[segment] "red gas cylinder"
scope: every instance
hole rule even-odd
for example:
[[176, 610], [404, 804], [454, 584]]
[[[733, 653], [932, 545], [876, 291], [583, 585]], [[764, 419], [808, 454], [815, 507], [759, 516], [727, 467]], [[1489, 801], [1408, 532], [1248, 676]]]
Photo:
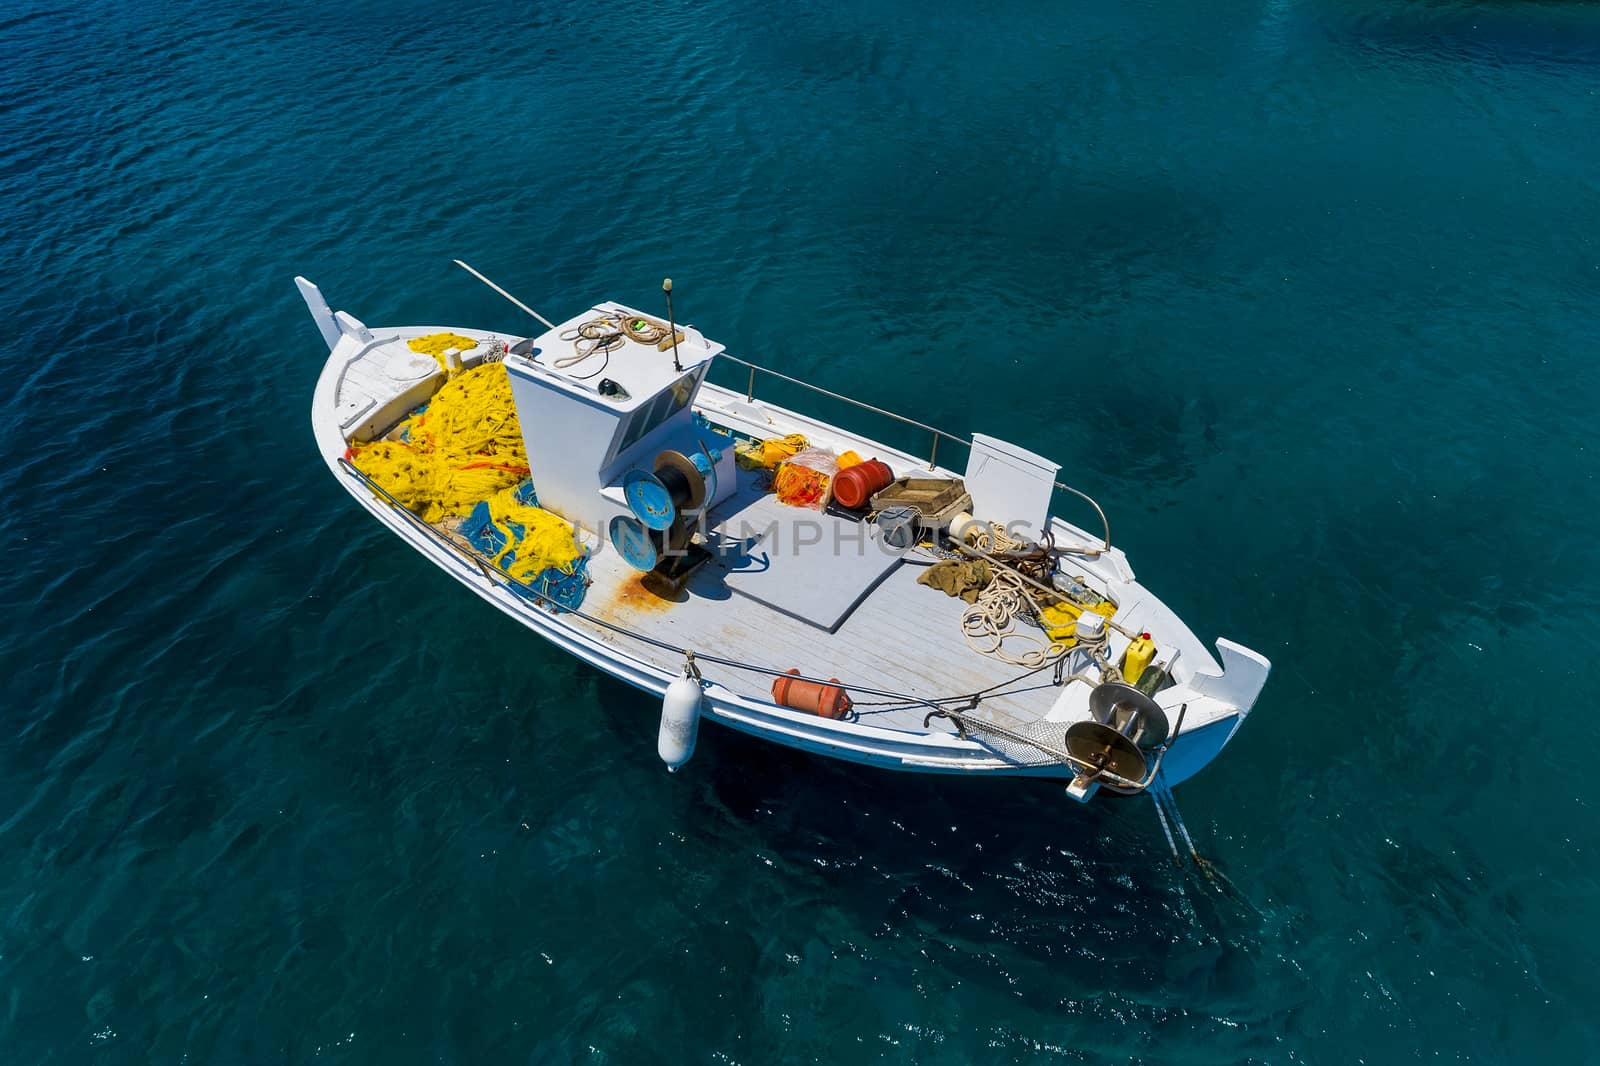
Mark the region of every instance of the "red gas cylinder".
[[835, 684], [828, 684], [799, 680], [799, 669], [791, 669], [787, 674], [776, 678], [773, 683], [772, 690], [774, 701], [783, 706], [812, 713], [832, 719], [841, 719], [850, 710], [852, 703], [844, 689], [837, 685], [838, 678], [829, 679]]
[[880, 460], [872, 459], [863, 462], [839, 472], [834, 478], [833, 489], [834, 498], [843, 506], [850, 509], [858, 509], [867, 505], [873, 495], [893, 482], [894, 476], [890, 468]]

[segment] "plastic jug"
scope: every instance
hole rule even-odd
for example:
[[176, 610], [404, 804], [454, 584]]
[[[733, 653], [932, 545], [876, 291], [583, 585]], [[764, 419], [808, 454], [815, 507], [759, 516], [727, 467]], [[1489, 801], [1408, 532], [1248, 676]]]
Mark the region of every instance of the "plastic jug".
[[1136, 686], [1140, 678], [1154, 657], [1156, 650], [1156, 646], [1148, 632], [1143, 632], [1130, 644], [1125, 654], [1121, 670], [1125, 683]]

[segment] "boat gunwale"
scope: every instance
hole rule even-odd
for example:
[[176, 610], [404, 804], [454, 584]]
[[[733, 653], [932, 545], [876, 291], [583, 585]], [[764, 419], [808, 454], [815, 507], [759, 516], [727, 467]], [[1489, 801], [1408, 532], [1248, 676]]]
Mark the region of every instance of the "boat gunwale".
[[[379, 327], [366, 339], [345, 335], [354, 351], [331, 350], [315, 389], [313, 420], [320, 451], [345, 488], [377, 518], [481, 596], [572, 654], [641, 690], [658, 695], [682, 672], [622, 649], [593, 630], [562, 620], [555, 609], [538, 605], [509, 587], [516, 581], [404, 508], [344, 458], [349, 443], [339, 425], [328, 421], [340, 380], [348, 366], [374, 347], [401, 338], [417, 327]], [[1073, 767], [1057, 762], [1038, 764], [1017, 762], [955, 732], [894, 729], [853, 721], [837, 721], [802, 713], [733, 690], [723, 683], [707, 680], [708, 717], [758, 737], [865, 765], [893, 770], [1055, 778], [1072, 777]], [[1214, 717], [1183, 730], [1184, 748], [1210, 746], [1198, 737], [1229, 726], [1227, 737], [1194, 768], [1209, 764], [1249, 711], [1217, 703]], [[584, 622], [674, 653], [690, 651], [579, 613]], [[839, 433], [855, 435], [849, 430], [751, 398], [764, 411], [796, 416]], [[882, 693], [931, 710], [941, 708], [933, 700], [902, 693]], [[708, 381], [702, 386], [730, 402], [737, 402], [738, 392]], [[1133, 577], [1120, 552], [1112, 548], [1106, 562]], [[1088, 533], [1052, 514], [1051, 523], [1088, 537]], [[742, 663], [744, 668], [772, 674], [770, 669]], [[748, 412], [718, 411], [748, 420]], [[875, 411], [870, 405], [851, 400], [852, 405]], [[797, 382], [822, 394], [829, 391]], [[862, 692], [883, 692], [854, 685]]]

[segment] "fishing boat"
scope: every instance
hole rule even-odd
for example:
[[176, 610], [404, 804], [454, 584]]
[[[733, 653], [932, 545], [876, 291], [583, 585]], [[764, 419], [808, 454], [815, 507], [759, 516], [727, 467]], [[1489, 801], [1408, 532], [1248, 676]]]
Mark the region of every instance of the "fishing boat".
[[[1214, 655], [1164, 603], [1138, 582], [1098, 503], [1058, 480], [1058, 464], [993, 435], [958, 436], [735, 356], [674, 314], [670, 281], [664, 282], [665, 316], [611, 301], [554, 323], [466, 264], [456, 262], [541, 324], [526, 336], [458, 326], [369, 327], [345, 311], [334, 313], [311, 281], [295, 279], [330, 352], [314, 390], [311, 418], [322, 459], [354, 501], [427, 560], [543, 639], [658, 700], [657, 753], [674, 770], [691, 757], [702, 719], [815, 755], [896, 771], [1058, 779], [1069, 798], [1164, 792], [1212, 762], [1254, 706], [1271, 666], [1261, 654], [1222, 638]], [[928, 435], [928, 450], [918, 455], [762, 397], [777, 387], [859, 413], [862, 423]], [[706, 376], [716, 364], [734, 370], [743, 389], [714, 385]], [[1083, 527], [1053, 513], [1059, 500], [1095, 518]], [[940, 449], [966, 456], [960, 471], [939, 464]]]

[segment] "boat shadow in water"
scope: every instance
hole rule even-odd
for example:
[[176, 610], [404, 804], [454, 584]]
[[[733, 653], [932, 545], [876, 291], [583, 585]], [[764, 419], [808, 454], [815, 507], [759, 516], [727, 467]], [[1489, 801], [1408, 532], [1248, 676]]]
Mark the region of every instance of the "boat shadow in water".
[[[979, 943], [990, 936], [1054, 960], [1089, 928], [1102, 940], [1130, 922], [1138, 927], [1141, 944], [1162, 943], [1164, 952], [1196, 939], [1219, 943], [1250, 938], [1272, 922], [1240, 891], [1187, 863], [1175, 863], [1149, 798], [1129, 797], [1083, 809], [1065, 796], [1061, 781], [910, 774], [837, 762], [771, 744], [713, 724], [701, 727], [696, 757], [659, 792], [665, 821], [720, 851], [765, 856], [804, 880], [820, 879], [831, 904], [868, 913], [887, 907], [902, 919], [933, 923]], [[596, 694], [619, 739], [654, 721], [652, 702], [622, 683], [603, 678]], [[635, 760], [644, 773], [655, 753], [640, 743]]]
[[719, 850], [750, 854], [776, 864], [783, 880], [832, 911], [841, 927], [874, 930], [873, 939], [915, 943], [954, 989], [985, 988], [998, 995], [1035, 999], [1040, 1010], [1111, 993], [1132, 997], [1179, 971], [1208, 997], [1244, 1002], [1263, 979], [1281, 985], [1296, 972], [1280, 940], [1285, 924], [1191, 867], [1174, 864], [1148, 799], [1133, 798], [1084, 810], [1069, 806], [1058, 782], [1017, 789], [1015, 781], [923, 776], [852, 767], [778, 748], [723, 729], [702, 737], [701, 763], [677, 775], [697, 777], [673, 821], [716, 838]]

